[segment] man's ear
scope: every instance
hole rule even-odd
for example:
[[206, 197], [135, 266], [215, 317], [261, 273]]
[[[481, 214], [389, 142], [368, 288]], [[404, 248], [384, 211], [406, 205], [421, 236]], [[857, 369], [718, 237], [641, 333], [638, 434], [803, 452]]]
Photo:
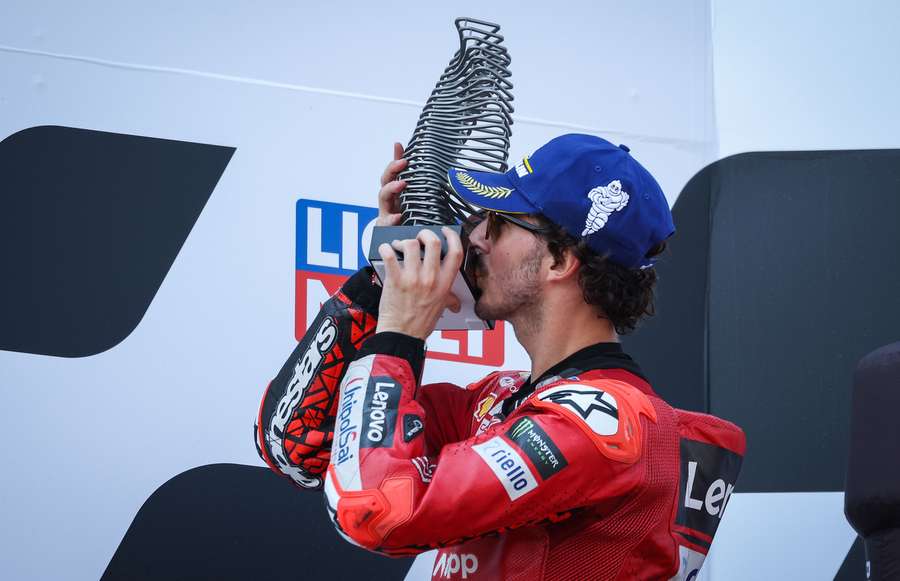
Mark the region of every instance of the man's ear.
[[550, 262], [550, 268], [547, 276], [549, 281], [560, 281], [572, 278], [577, 278], [578, 272], [581, 266], [581, 262], [575, 255], [571, 248], [566, 248], [563, 252], [562, 258], [556, 260], [553, 255], [548, 253]]

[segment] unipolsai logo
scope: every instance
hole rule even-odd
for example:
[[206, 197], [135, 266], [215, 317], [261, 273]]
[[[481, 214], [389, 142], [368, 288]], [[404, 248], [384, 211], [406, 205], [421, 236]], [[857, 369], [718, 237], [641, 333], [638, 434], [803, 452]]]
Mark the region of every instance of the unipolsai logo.
[[[367, 264], [367, 255], [378, 210], [368, 207], [300, 199], [296, 203], [295, 337], [300, 340], [318, 313], [322, 304], [356, 271]], [[436, 331], [427, 338], [428, 358], [502, 367], [505, 356], [504, 340], [505, 323], [498, 321], [494, 330], [488, 331], [468, 330]]]

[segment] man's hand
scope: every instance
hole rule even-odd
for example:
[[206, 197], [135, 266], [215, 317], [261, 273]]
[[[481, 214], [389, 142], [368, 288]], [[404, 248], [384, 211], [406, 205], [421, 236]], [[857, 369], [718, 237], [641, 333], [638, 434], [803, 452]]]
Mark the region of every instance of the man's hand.
[[[463, 253], [461, 240], [455, 231], [445, 227], [441, 229], [447, 241], [447, 253], [441, 261], [441, 241], [435, 233], [428, 230], [421, 230], [416, 238], [381, 245], [377, 250], [384, 262], [386, 278], [379, 308], [379, 314], [376, 332], [393, 331], [424, 339], [431, 333], [446, 307], [457, 313], [460, 307], [458, 298], [449, 291], [462, 263]], [[398, 260], [395, 250], [403, 253], [403, 261]], [[424, 258], [421, 252], [424, 246]]]
[[407, 160], [403, 159], [403, 146], [399, 143], [394, 143], [393, 161], [388, 164], [381, 177], [381, 188], [378, 195], [378, 205], [379, 211], [375, 226], [390, 226], [399, 225], [402, 217], [399, 199], [399, 195], [406, 186], [406, 182], [397, 179], [397, 175], [406, 168], [408, 164]]

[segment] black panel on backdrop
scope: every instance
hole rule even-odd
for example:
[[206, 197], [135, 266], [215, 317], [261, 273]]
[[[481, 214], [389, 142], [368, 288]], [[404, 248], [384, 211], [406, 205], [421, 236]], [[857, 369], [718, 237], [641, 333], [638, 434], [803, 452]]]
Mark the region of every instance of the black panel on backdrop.
[[299, 490], [266, 468], [227, 464], [217, 464], [195, 468], [172, 478], [151, 495], [141, 508], [116, 551], [103, 576], [103, 580], [135, 580], [216, 579], [220, 581], [327, 579], [360, 579], [399, 580], [405, 578], [413, 559], [393, 559], [365, 551], [341, 539], [331, 523], [323, 504], [323, 494]]
[[0, 287], [0, 349], [38, 354], [74, 357], [93, 355], [115, 346], [131, 333], [142, 318], [234, 152], [234, 148], [56, 126], [41, 126], [23, 130], [0, 141], [0, 239], [3, 283]]
[[658, 267], [661, 279], [657, 317], [625, 343], [665, 397], [678, 406], [708, 411], [739, 424], [747, 432], [748, 448], [737, 490], [741, 492], [843, 491], [849, 432], [849, 408], [853, 369], [860, 357], [876, 347], [896, 340], [900, 326], [900, 269], [895, 254], [900, 245], [900, 150], [751, 153], [725, 158], [704, 169], [687, 184], [674, 209], [678, 233], [672, 242], [670, 255]]
[[642, 323], [635, 334], [623, 337], [623, 342], [627, 351], [634, 356], [650, 379], [655, 391], [674, 407], [708, 413], [706, 349], [707, 288], [709, 245], [709, 205], [710, 173], [704, 170], [697, 174], [686, 186], [679, 196], [673, 209], [673, 217], [678, 232], [669, 242], [666, 254], [656, 267], [660, 281], [657, 286], [656, 315]]

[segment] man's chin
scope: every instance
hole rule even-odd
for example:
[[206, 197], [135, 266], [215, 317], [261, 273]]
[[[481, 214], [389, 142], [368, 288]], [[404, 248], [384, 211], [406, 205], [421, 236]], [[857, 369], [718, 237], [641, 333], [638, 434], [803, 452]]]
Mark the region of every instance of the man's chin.
[[484, 320], [506, 320], [508, 313], [491, 305], [485, 301], [483, 296], [475, 303], [475, 314], [480, 318]]
[[488, 320], [492, 318], [488, 316], [489, 310], [486, 306], [483, 296], [479, 297], [475, 304], [474, 311], [476, 315], [480, 318], [484, 320]]

